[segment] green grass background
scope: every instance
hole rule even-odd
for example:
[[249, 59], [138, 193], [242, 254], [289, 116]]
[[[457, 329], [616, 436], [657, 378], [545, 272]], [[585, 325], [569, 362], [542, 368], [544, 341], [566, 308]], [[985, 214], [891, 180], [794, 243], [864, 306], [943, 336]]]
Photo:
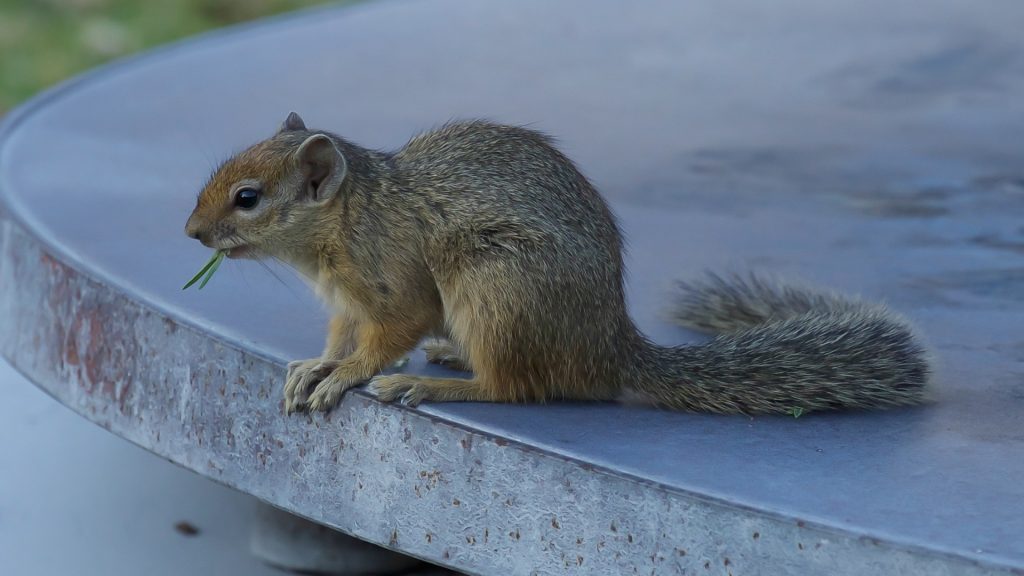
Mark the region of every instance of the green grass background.
[[324, 0], [0, 0], [0, 115], [37, 92], [70, 76], [114, 58], [209, 29], [322, 3]]

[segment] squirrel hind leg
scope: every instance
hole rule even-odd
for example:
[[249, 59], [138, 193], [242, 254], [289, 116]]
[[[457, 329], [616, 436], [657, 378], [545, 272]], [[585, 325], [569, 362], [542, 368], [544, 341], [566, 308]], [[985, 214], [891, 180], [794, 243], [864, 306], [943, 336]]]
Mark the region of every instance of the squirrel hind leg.
[[436, 378], [405, 374], [380, 375], [371, 380], [368, 388], [383, 402], [401, 401], [405, 405], [415, 406], [423, 401], [446, 402], [499, 402], [508, 400], [495, 394], [493, 388], [487, 385], [479, 378], [466, 379], [456, 378]]
[[865, 309], [869, 306], [854, 299], [843, 298], [833, 293], [789, 285], [751, 273], [747, 275], [732, 274], [723, 276], [709, 272], [704, 279], [678, 282], [678, 292], [671, 313], [676, 323], [684, 327], [711, 334], [739, 332], [772, 321], [777, 321], [812, 312], [844, 312]]

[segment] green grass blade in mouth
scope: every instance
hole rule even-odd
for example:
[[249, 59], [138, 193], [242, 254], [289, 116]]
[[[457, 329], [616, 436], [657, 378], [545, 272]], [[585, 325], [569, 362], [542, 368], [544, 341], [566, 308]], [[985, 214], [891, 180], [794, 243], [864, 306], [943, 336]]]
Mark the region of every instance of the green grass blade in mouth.
[[217, 250], [210, 259], [196, 275], [187, 283], [183, 286], [182, 290], [188, 289], [202, 278], [203, 279], [198, 288], [201, 289], [205, 286], [216, 271], [226, 254], [226, 252]]
[[213, 261], [211, 266], [208, 271], [205, 277], [199, 285], [198, 289], [203, 289], [212, 277], [219, 267], [224, 258], [226, 253], [221, 251], [217, 253], [217, 255]]

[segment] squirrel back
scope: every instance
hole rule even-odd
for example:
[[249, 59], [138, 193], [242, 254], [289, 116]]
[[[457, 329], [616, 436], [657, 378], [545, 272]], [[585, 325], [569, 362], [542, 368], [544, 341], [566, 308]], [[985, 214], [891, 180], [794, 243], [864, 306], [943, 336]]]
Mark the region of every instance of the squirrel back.
[[685, 325], [720, 334], [704, 345], [672, 348], [655, 345], [640, 333], [627, 313], [623, 283], [622, 239], [613, 214], [597, 190], [547, 136], [532, 130], [480, 121], [455, 122], [416, 137], [396, 152], [370, 151], [329, 132], [310, 130], [293, 112], [276, 135], [225, 161], [204, 187], [185, 232], [231, 257], [279, 258], [306, 275], [335, 311], [322, 356], [292, 363], [285, 389], [286, 409], [330, 410], [345, 390], [368, 380], [429, 335], [446, 340], [429, 357], [473, 370], [473, 379], [433, 378], [401, 374], [377, 376], [370, 384], [382, 400], [536, 402], [561, 399], [610, 400], [627, 396], [668, 408], [719, 412], [772, 413], [847, 408], [883, 408], [921, 402], [929, 373], [925, 355], [906, 323], [877, 306], [825, 294], [774, 286], [758, 279], [718, 278], [685, 286], [676, 317]]

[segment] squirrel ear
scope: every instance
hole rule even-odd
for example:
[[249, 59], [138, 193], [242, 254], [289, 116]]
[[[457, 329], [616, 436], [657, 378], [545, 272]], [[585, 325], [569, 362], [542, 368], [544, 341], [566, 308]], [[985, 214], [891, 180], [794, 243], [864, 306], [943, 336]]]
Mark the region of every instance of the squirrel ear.
[[303, 187], [299, 197], [312, 202], [323, 202], [332, 198], [338, 191], [347, 173], [347, 163], [343, 155], [331, 138], [323, 134], [314, 134], [306, 139], [299, 147], [294, 155], [298, 167], [304, 177]]
[[303, 120], [296, 112], [291, 111], [280, 127], [279, 132], [298, 131], [302, 131], [307, 130]]

